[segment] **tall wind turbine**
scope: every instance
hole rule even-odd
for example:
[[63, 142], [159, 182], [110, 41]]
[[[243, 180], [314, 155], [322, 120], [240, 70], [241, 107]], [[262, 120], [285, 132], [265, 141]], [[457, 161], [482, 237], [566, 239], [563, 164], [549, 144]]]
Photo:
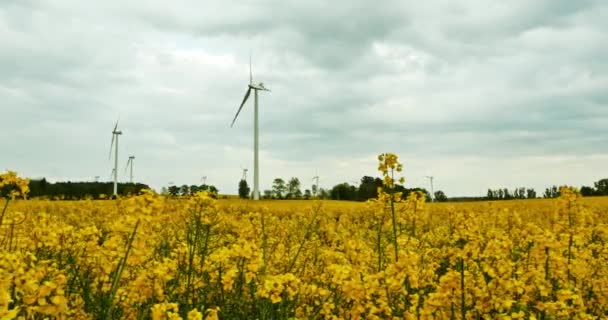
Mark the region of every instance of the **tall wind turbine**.
[[252, 90], [254, 91], [254, 177], [253, 196], [253, 200], [259, 200], [260, 196], [259, 187], [259, 168], [258, 145], [258, 134], [259, 130], [258, 121], [258, 91], [270, 91], [269, 89], [265, 88], [263, 83], [254, 83], [253, 80], [251, 62], [251, 55], [250, 57], [250, 80], [247, 91], [241, 104], [232, 122], [231, 127], [233, 126], [236, 120], [244, 105], [249, 97]]
[[319, 192], [319, 178], [318, 174], [311, 180], [315, 181], [315, 188], [313, 196], [315, 196], [316, 197]]
[[109, 156], [109, 160], [111, 159], [112, 151], [112, 147], [114, 147], [114, 167], [112, 172], [113, 174], [114, 182], [113, 189], [113, 193], [114, 197], [117, 197], [117, 182], [118, 152], [118, 141], [119, 137], [122, 133], [122, 132], [118, 130], [118, 119], [117, 121], [114, 128], [112, 132], [112, 139]]
[[425, 176], [430, 180], [431, 194], [431, 200], [433, 203], [435, 199], [433, 198], [435, 197], [434, 194], [433, 185], [433, 181], [434, 177], [432, 176]]
[[129, 168], [130, 166], [130, 183], [133, 183], [133, 160], [136, 158], [133, 156], [129, 156], [127, 163], [125, 167], [125, 173], [128, 167]]
[[243, 169], [242, 168], [243, 172], [242, 180], [245, 180], [246, 182], [246, 177], [248, 169], [244, 168]]

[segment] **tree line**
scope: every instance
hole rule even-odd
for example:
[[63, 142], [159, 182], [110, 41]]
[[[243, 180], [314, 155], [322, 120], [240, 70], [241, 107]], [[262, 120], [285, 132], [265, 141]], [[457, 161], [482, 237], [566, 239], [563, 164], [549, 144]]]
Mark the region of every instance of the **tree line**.
[[[305, 200], [312, 199], [325, 199], [355, 201], [364, 201], [378, 197], [378, 188], [383, 186], [383, 179], [369, 176], [363, 176], [357, 185], [345, 182], [336, 185], [329, 189], [318, 188], [316, 184], [312, 184], [310, 188], [307, 188], [302, 191], [302, 185], [298, 177], [293, 177], [286, 181], [282, 178], [274, 178], [271, 189], [263, 190], [262, 199], [301, 199]], [[402, 185], [397, 184], [395, 187], [395, 192], [401, 192], [406, 198], [411, 192], [420, 191], [426, 195], [427, 201], [431, 199], [430, 193], [425, 188], [406, 188]], [[242, 198], [251, 198], [251, 190], [246, 180], [239, 180], [239, 196]], [[447, 201], [448, 199], [444, 192], [440, 190], [434, 193], [434, 197], [435, 201]]]
[[214, 185], [209, 185], [205, 184], [199, 185], [189, 185], [184, 184], [179, 187], [175, 185], [171, 185], [167, 187], [163, 187], [161, 190], [161, 194], [169, 195], [174, 197], [179, 196], [185, 196], [192, 195], [200, 191], [206, 191], [210, 193], [211, 197], [217, 198], [219, 191]]
[[[113, 182], [74, 182], [70, 181], [64, 182], [48, 182], [46, 178], [29, 180], [29, 197], [34, 198], [58, 199], [69, 200], [94, 199], [104, 199], [109, 198], [113, 193]], [[117, 188], [117, 192], [119, 196], [140, 194], [143, 189], [149, 189], [148, 185], [140, 183], [118, 183]]]
[[[534, 199], [538, 198], [536, 191], [532, 188], [528, 188], [520, 187], [522, 188], [517, 188], [511, 191], [506, 188], [491, 190], [493, 189], [488, 189], [486, 197], [482, 200], [501, 200], [524, 199]], [[581, 195], [586, 197], [593, 196], [608, 196], [608, 177], [594, 182], [594, 186], [582, 186], [580, 189]], [[542, 198], [556, 198], [560, 196], [559, 186], [554, 185], [550, 187], [547, 187], [542, 195]], [[475, 198], [466, 198], [470, 200]]]
[[[263, 190], [262, 199], [323, 199], [357, 201], [364, 201], [378, 197], [378, 187], [382, 187], [382, 179], [363, 175], [358, 185], [345, 182], [336, 185], [329, 189], [319, 188], [314, 184], [302, 191], [302, 185], [298, 177], [293, 177], [286, 181], [281, 178], [274, 178], [271, 189]], [[501, 200], [549, 198], [556, 198], [560, 196], [559, 187], [555, 185], [545, 189], [543, 194], [539, 195], [534, 188], [521, 187], [510, 190], [508, 188], [488, 189], [486, 196], [468, 197], [448, 197], [442, 190], [435, 191], [432, 199], [428, 190], [421, 188], [407, 188], [396, 183], [395, 192], [402, 192], [405, 197], [414, 191], [422, 191], [426, 196], [427, 201], [432, 200], [439, 202], [446, 202]], [[593, 187], [584, 185], [580, 190], [583, 196], [608, 196], [608, 178], [595, 182]], [[239, 197], [244, 198], [251, 198], [251, 190], [246, 180], [239, 180]]]

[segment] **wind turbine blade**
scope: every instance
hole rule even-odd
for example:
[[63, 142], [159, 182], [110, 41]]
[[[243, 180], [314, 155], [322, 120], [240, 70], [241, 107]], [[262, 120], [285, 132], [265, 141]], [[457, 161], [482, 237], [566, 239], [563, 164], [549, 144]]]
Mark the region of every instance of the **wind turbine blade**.
[[232, 127], [236, 120], [243, 107], [247, 100], [250, 95], [251, 89], [252, 88], [248, 88], [248, 89], [240, 106], [231, 124], [231, 128]]
[[112, 137], [111, 146], [109, 151], [109, 155], [108, 159], [111, 160], [112, 151], [114, 143], [115, 137], [114, 133], [113, 135], [112, 133]]
[[126, 164], [124, 171], [124, 173], [126, 173], [130, 162], [131, 162], [131, 158], [129, 158]]

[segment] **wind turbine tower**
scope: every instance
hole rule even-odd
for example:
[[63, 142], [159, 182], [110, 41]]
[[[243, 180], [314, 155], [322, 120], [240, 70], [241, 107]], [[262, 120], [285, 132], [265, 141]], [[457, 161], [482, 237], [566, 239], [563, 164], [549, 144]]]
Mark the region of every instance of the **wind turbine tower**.
[[245, 169], [244, 167], [243, 172], [242, 180], [246, 181], [246, 177], [248, 169]]
[[315, 196], [316, 197], [319, 192], [319, 178], [318, 173], [314, 178], [313, 176], [313, 180], [315, 183], [315, 188], [313, 196]]
[[133, 156], [129, 156], [125, 169], [125, 172], [127, 168], [130, 168], [130, 183], [133, 183], [133, 160], [136, 158]]
[[435, 199], [433, 186], [433, 181], [434, 177], [432, 176], [426, 176], [426, 178], [428, 178], [430, 182], [431, 192], [431, 200], [433, 203]]
[[118, 131], [118, 121], [117, 121], [114, 128], [112, 132], [112, 139], [110, 151], [109, 156], [109, 160], [111, 159], [112, 151], [112, 147], [114, 147], [114, 159], [113, 178], [114, 182], [113, 187], [113, 193], [114, 197], [117, 197], [117, 185], [118, 181], [117, 177], [118, 157], [118, 144], [119, 136], [122, 135], [122, 131]]
[[231, 127], [233, 126], [238, 116], [244, 105], [249, 97], [252, 90], [254, 91], [254, 175], [253, 196], [253, 200], [259, 200], [260, 196], [259, 185], [259, 158], [258, 154], [259, 144], [258, 135], [259, 131], [258, 118], [258, 91], [270, 91], [269, 89], [265, 88], [263, 83], [254, 83], [253, 80], [251, 62], [251, 55], [250, 58], [250, 80], [247, 91], [241, 104], [232, 122]]

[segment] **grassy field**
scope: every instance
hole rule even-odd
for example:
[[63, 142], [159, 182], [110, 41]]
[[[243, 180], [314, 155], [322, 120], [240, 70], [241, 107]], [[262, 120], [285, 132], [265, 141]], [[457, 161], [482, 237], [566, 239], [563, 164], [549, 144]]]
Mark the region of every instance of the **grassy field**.
[[214, 200], [203, 194], [177, 200], [151, 194], [115, 201], [12, 201], [2, 217], [0, 232], [0, 319], [388, 319], [595, 319], [608, 314], [608, 198], [581, 198], [574, 192], [565, 189], [560, 199], [550, 199], [430, 204], [417, 197], [393, 201], [386, 195], [368, 203], [336, 201], [250, 201], [235, 199]]

